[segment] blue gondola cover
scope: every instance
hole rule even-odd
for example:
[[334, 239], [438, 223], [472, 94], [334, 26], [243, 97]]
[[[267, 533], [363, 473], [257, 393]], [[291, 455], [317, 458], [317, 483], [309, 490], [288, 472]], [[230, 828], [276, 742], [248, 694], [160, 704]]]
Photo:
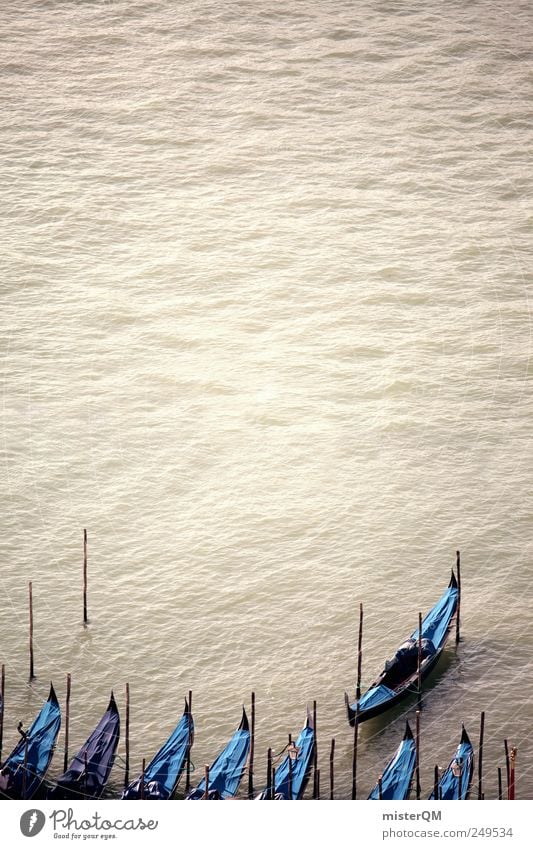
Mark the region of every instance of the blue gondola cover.
[[[465, 800], [469, 789], [472, 778], [474, 766], [474, 750], [464, 726], [463, 725], [461, 739], [454, 757], [441, 777], [438, 787], [439, 789], [439, 797], [443, 800]], [[433, 791], [428, 799], [434, 799], [435, 795]]]
[[[393, 690], [382, 684], [370, 689], [361, 697], [360, 703], [360, 711], [367, 711], [387, 702], [394, 698], [395, 694]], [[355, 710], [356, 705], [352, 706]]]
[[[38, 789], [50, 764], [61, 723], [61, 714], [57, 698], [52, 684], [48, 699], [26, 734], [26, 740], [21, 738], [12, 752], [6, 759], [3, 765], [0, 778], [0, 791], [6, 795], [18, 799], [31, 799]], [[26, 771], [23, 765], [26, 757]]]
[[[189, 747], [192, 743], [194, 728], [193, 719], [186, 700], [184, 715], [166, 742], [157, 753], [146, 768], [144, 774], [144, 785], [142, 796], [146, 799], [168, 799], [174, 791], [185, 764], [185, 761]], [[135, 781], [128, 785], [122, 795], [122, 799], [139, 799], [141, 795], [141, 775]]]
[[[297, 758], [291, 761], [288, 754], [275, 771], [274, 785], [276, 798], [286, 800], [299, 800], [303, 794], [311, 765], [314, 751], [315, 735], [310, 718], [308, 717], [307, 723], [300, 733], [295, 744], [298, 750]], [[291, 763], [291, 791], [289, 794], [289, 767]]]
[[[416, 764], [416, 746], [408, 721], [404, 737], [393, 758], [386, 767], [382, 775], [382, 800], [407, 800]], [[379, 782], [374, 788], [368, 798], [372, 800], [379, 800]]]
[[[103, 792], [113, 765], [120, 734], [120, 719], [113, 692], [107, 710], [98, 724], [85, 743], [73, 759], [67, 771], [59, 777], [51, 794], [52, 798], [89, 797], [99, 798]], [[85, 762], [87, 762], [87, 773], [85, 769]]]
[[[250, 747], [250, 736], [248, 720], [244, 708], [241, 724], [225, 748], [211, 765], [209, 772], [209, 787], [208, 791], [210, 799], [227, 799], [235, 796], [242, 778]], [[198, 786], [189, 793], [186, 799], [195, 800], [204, 798], [205, 792], [205, 779], [203, 779]]]

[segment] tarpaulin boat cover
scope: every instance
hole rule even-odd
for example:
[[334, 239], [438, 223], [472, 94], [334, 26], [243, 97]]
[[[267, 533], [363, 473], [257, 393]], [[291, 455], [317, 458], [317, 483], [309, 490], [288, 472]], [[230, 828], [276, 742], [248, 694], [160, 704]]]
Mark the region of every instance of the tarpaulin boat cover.
[[[366, 711], [379, 705], [380, 704], [384, 704], [395, 696], [394, 691], [382, 684], [379, 685], [368, 690], [361, 698], [359, 703], [360, 711]], [[357, 705], [355, 704], [352, 706], [355, 711]]]
[[288, 754], [275, 771], [274, 783], [276, 799], [295, 800], [300, 799], [304, 791], [314, 751], [315, 735], [311, 720], [308, 715], [306, 724], [300, 733], [295, 744], [298, 750], [297, 758], [292, 760], [291, 792], [289, 796], [289, 756]]
[[[399, 647], [392, 659], [386, 662], [384, 670], [384, 676], [381, 680], [381, 684], [393, 690], [398, 687], [418, 669], [418, 662], [419, 650], [418, 641], [410, 637], [406, 642]], [[436, 649], [431, 640], [422, 638], [420, 646], [420, 656], [422, 662], [436, 653]]]
[[[454, 757], [441, 777], [438, 787], [439, 789], [439, 797], [443, 800], [465, 800], [471, 783], [474, 765], [474, 751], [466, 730], [463, 725], [461, 739]], [[434, 791], [428, 798], [435, 799]]]
[[[430, 640], [438, 651], [446, 641], [447, 633], [451, 620], [456, 611], [458, 598], [458, 591], [457, 584], [454, 578], [444, 594], [431, 611], [427, 614], [422, 623], [422, 635], [423, 639]], [[418, 629], [411, 634], [411, 639], [418, 641]]]
[[[21, 738], [12, 752], [4, 762], [0, 782], [1, 791], [12, 798], [31, 799], [39, 787], [50, 763], [61, 724], [61, 714], [57, 698], [52, 684], [48, 699], [26, 734], [26, 739]], [[26, 770], [24, 765], [26, 755]], [[27, 776], [24, 782], [24, 772]]]
[[[361, 698], [359, 702], [359, 712], [362, 714], [386, 703], [394, 697], [393, 687], [399, 687], [402, 680], [401, 672], [405, 673], [403, 681], [416, 671], [418, 654], [417, 645], [419, 632], [417, 628], [407, 641], [400, 648], [393, 658], [385, 666], [383, 683], [369, 689]], [[458, 586], [453, 572], [450, 584], [438, 602], [426, 616], [422, 623], [422, 660], [426, 659], [441, 651], [446, 641], [451, 621], [457, 609], [458, 595]], [[349, 706], [351, 711], [355, 713], [357, 702]]]
[[[382, 776], [382, 798], [386, 800], [407, 800], [416, 763], [416, 745], [408, 722], [407, 721], [404, 737], [394, 756], [385, 769]], [[379, 782], [374, 788], [368, 798], [379, 800]]]
[[[185, 701], [185, 708], [182, 718], [168, 739], [146, 768], [144, 772], [144, 787], [142, 796], [147, 799], [167, 799], [172, 795], [185, 764], [189, 743], [192, 743], [194, 728], [193, 720], [187, 701]], [[140, 776], [125, 789], [122, 795], [122, 799], [139, 799], [141, 795], [141, 776]]]
[[[120, 729], [120, 722], [118, 710], [113, 693], [111, 697], [107, 710], [98, 724], [87, 740], [71, 762], [67, 771], [58, 778], [56, 786], [51, 794], [53, 798], [69, 798], [73, 796], [87, 797], [98, 797], [102, 794], [112, 768], [119, 739]], [[85, 761], [88, 765], [85, 773]]]
[[[209, 771], [209, 786], [208, 791], [210, 799], [227, 799], [235, 796], [242, 778], [250, 746], [250, 736], [248, 720], [243, 707], [243, 716], [239, 727], [225, 748], [212, 764]], [[186, 799], [202, 799], [205, 794], [205, 779], [203, 779], [197, 787], [188, 795]]]

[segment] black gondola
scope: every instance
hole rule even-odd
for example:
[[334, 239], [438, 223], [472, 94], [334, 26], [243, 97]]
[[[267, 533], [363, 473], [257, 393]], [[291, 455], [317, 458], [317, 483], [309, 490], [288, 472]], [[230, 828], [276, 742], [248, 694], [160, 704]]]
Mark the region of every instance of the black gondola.
[[84, 798], [99, 798], [103, 792], [113, 765], [120, 734], [120, 720], [118, 710], [114, 696], [112, 691], [107, 710], [94, 730], [71, 762], [67, 771], [59, 777], [49, 796], [55, 799]]
[[[363, 695], [359, 701], [358, 721], [361, 722], [379, 715], [400, 701], [410, 693], [417, 692], [418, 672], [419, 632], [417, 628], [406, 642], [401, 645], [392, 659], [386, 663], [384, 669], [378, 678]], [[453, 569], [447, 590], [422, 622], [420, 679], [424, 680], [436, 664], [445, 646], [456, 616], [458, 600], [458, 586]], [[357, 702], [351, 705], [346, 692], [345, 699], [349, 723], [353, 726], [356, 718]]]

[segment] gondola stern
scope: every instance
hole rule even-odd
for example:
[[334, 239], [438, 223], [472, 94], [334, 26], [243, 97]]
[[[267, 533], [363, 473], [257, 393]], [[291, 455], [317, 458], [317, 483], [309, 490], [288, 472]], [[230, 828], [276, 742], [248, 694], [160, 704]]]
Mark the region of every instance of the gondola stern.
[[345, 703], [347, 712], [347, 716], [349, 724], [353, 727], [355, 724], [355, 712], [350, 703], [350, 699], [346, 691], [344, 695], [345, 697]]
[[116, 702], [113, 690], [111, 690], [111, 693], [109, 703], [107, 709], [108, 712], [114, 713], [118, 715], [119, 711], [118, 712], [118, 707]]
[[237, 730], [249, 732], [249, 723], [248, 718], [246, 712], [245, 706], [243, 706], [243, 709], [241, 722]]
[[58, 699], [52, 682], [50, 682], [50, 689], [48, 699], [47, 701], [55, 705], [58, 705]]
[[451, 588], [457, 589], [458, 588], [458, 584], [457, 579], [455, 575], [454, 569], [452, 567], [450, 581], [448, 586]]
[[468, 734], [464, 725], [463, 723], [462, 728], [462, 732], [460, 742], [462, 744], [467, 744], [471, 746], [472, 745]]
[[413, 733], [408, 720], [406, 720], [405, 732], [404, 735], [403, 740], [410, 740], [414, 739]]

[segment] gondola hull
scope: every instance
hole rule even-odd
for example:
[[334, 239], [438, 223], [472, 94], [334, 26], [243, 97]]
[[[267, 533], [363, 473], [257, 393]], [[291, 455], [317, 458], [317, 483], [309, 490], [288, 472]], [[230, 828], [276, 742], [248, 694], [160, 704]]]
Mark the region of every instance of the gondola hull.
[[71, 762], [66, 772], [58, 778], [56, 784], [50, 792], [49, 797], [55, 799], [68, 799], [99, 798], [103, 793], [113, 765], [120, 734], [120, 720], [117, 706], [112, 692], [107, 710], [98, 724], [85, 743]]
[[[472, 780], [474, 767], [474, 750], [466, 730], [463, 724], [461, 738], [454, 757], [440, 779], [438, 786], [438, 800], [466, 800]], [[435, 800], [435, 790], [427, 797], [431, 800]]]
[[145, 769], [144, 774], [131, 782], [123, 792], [122, 799], [140, 799], [161, 800], [168, 799], [173, 795], [186, 764], [187, 755], [192, 745], [194, 730], [193, 718], [186, 700], [185, 708], [182, 718], [168, 739]]
[[[296, 741], [297, 755], [293, 762], [288, 754], [274, 773], [274, 800], [298, 800], [302, 798], [308, 781], [311, 769], [316, 745], [314, 727], [312, 718], [308, 711], [306, 723]], [[260, 794], [259, 799], [270, 799], [272, 792], [271, 788], [267, 788]]]
[[209, 783], [207, 789], [205, 779], [187, 795], [186, 800], [199, 800], [203, 799], [218, 800], [230, 799], [235, 796], [242, 778], [250, 749], [250, 734], [249, 725], [245, 710], [243, 709], [242, 719], [238, 728], [225, 748], [211, 765], [209, 772]]
[[411, 694], [418, 692], [419, 669], [416, 659], [419, 638], [424, 652], [420, 666], [420, 682], [424, 681], [438, 663], [456, 621], [458, 601], [458, 587], [453, 571], [447, 590], [423, 620], [421, 636], [416, 630], [406, 642], [398, 650], [379, 677], [362, 696], [358, 703], [351, 704], [346, 693], [345, 699], [349, 724], [354, 726], [357, 714], [359, 724], [383, 713]]
[[377, 799], [401, 801], [408, 799], [416, 764], [416, 744], [408, 722], [406, 722], [406, 730], [402, 741], [393, 758], [387, 765], [379, 781], [373, 789], [368, 798], [373, 801]]
[[2, 766], [0, 777], [0, 794], [6, 797], [14, 799], [31, 799], [37, 794], [51, 761], [61, 723], [61, 713], [54, 689], [51, 685], [48, 699], [24, 738], [20, 740], [11, 754], [7, 757]]
[[[385, 712], [399, 703], [410, 695], [416, 695], [418, 691], [418, 676], [416, 673], [398, 692], [393, 692], [390, 698], [372, 708], [365, 710], [359, 712], [359, 723], [361, 723], [378, 716]], [[425, 680], [436, 666], [444, 650], [444, 645], [441, 650], [431, 658], [426, 666], [422, 665], [421, 672], [421, 682]], [[356, 712], [352, 705], [350, 705], [348, 695], [344, 694], [349, 722], [352, 727], [355, 725], [355, 718]], [[451, 624], [453, 627], [454, 619]]]

